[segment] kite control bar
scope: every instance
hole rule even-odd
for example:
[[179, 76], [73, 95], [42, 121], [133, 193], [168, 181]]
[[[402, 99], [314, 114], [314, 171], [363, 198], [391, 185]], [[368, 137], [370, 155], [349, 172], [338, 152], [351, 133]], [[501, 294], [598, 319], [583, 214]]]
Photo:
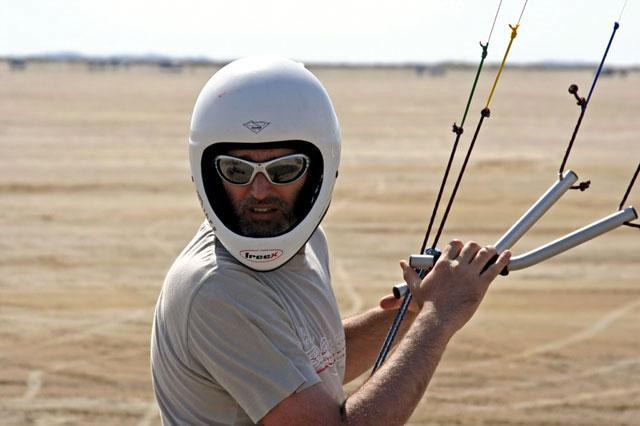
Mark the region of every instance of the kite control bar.
[[[510, 25], [511, 36], [495, 78], [485, 106], [481, 111], [481, 116], [472, 138], [432, 244], [427, 248], [428, 241], [463, 129], [468, 110], [484, 60], [502, 0], [500, 0], [489, 37], [485, 45], [481, 43], [482, 51], [481, 59], [460, 126], [455, 123], [452, 129], [456, 136], [420, 251], [421, 255], [411, 256], [410, 265], [415, 268], [421, 280], [430, 271], [440, 255], [437, 246], [458, 190], [468, 162], [484, 120], [490, 116], [489, 106], [517, 31], [528, 0], [525, 0], [518, 21], [514, 26]], [[580, 107], [580, 113], [558, 173], [558, 180], [500, 239], [495, 245], [498, 253], [508, 249], [517, 242], [568, 189], [586, 190], [589, 186], [589, 180], [575, 185], [577, 178], [574, 172], [564, 170], [596, 83], [600, 75], [615, 34], [620, 26], [617, 20], [586, 99], [579, 96], [577, 85], [573, 84], [569, 87], [569, 93], [575, 97]], [[622, 225], [640, 228], [640, 224], [629, 223], [639, 216], [633, 207], [623, 208], [627, 197], [640, 171], [640, 163], [617, 212], [537, 249], [511, 259], [510, 263], [501, 273], [506, 275], [509, 270], [522, 269], [547, 259], [585, 242]], [[395, 337], [413, 297], [406, 284], [402, 283], [394, 287], [393, 291], [396, 298], [404, 297], [374, 364], [372, 374], [380, 368], [391, 348]], [[497, 255], [485, 266], [485, 270], [498, 259]], [[622, 18], [623, 5], [618, 21]]]
[[630, 221], [639, 218], [636, 210], [632, 207], [627, 207], [563, 237], [536, 249], [519, 256], [512, 258], [507, 268], [510, 270], [516, 270], [523, 269], [541, 262], [612, 230]]
[[[547, 244], [519, 256], [513, 257], [507, 267], [500, 274], [507, 275], [509, 271], [513, 271], [523, 269], [541, 262], [566, 251], [601, 235], [638, 218], [638, 212], [632, 207], [622, 208], [622, 204], [618, 211]], [[553, 184], [532, 206], [494, 245], [498, 253], [511, 248], [578, 179], [577, 175], [571, 171], [567, 171], [560, 180]], [[440, 251], [434, 251], [428, 254], [412, 255], [409, 263], [411, 267], [418, 269], [431, 269], [440, 256]], [[405, 282], [394, 286], [393, 292], [397, 299], [407, 294], [408, 287]], [[638, 172], [637, 170], [629, 188], [630, 189]], [[494, 263], [497, 257], [490, 262]], [[625, 195], [623, 202], [627, 200]]]

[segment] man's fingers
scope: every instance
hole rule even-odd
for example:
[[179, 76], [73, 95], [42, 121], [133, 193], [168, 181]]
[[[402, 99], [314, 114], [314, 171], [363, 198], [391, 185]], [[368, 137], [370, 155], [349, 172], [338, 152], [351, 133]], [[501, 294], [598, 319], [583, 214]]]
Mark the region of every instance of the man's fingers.
[[405, 281], [412, 289], [419, 285], [421, 280], [418, 275], [413, 268], [409, 266], [409, 265], [405, 260], [401, 260], [400, 265], [403, 271], [403, 277]]
[[384, 297], [379, 301], [379, 305], [382, 309], [387, 310], [391, 310], [398, 309], [403, 301], [400, 299], [396, 299], [393, 294], [391, 294]]
[[[420, 287], [421, 280], [419, 274], [404, 260], [400, 260], [400, 266], [402, 269], [402, 275], [405, 281], [409, 286], [409, 291], [415, 296], [416, 292]], [[422, 306], [422, 304], [419, 305]]]
[[[413, 297], [409, 306], [409, 310], [412, 312], [418, 312], [421, 310], [423, 302], [419, 296], [420, 290], [421, 279], [414, 269], [404, 260], [400, 260], [400, 265], [403, 270], [403, 277], [408, 286]], [[397, 306], [395, 306], [390, 302], [386, 301], [387, 297], [385, 297], [381, 302], [380, 306], [384, 309], [390, 309], [399, 308], [401, 304], [401, 300], [397, 300]], [[382, 302], [384, 300], [386, 305], [383, 307]]]
[[473, 241], [468, 241], [464, 246], [460, 252], [460, 261], [468, 264], [472, 262], [476, 255], [476, 254], [481, 248], [479, 244]]
[[[396, 299], [394, 295], [390, 294], [380, 299], [379, 304], [380, 308], [387, 310], [396, 310], [400, 308], [402, 304], [403, 300], [401, 299]], [[417, 313], [421, 310], [415, 298], [413, 298], [409, 306], [409, 311]]]
[[496, 249], [492, 246], [487, 246], [482, 248], [477, 252], [475, 257], [472, 261], [472, 263], [480, 268], [484, 268], [487, 264], [496, 254]]
[[493, 280], [508, 264], [510, 260], [512, 254], [510, 250], [506, 250], [500, 254], [495, 264], [491, 265], [485, 272], [480, 275], [483, 277], [490, 278], [488, 279]]
[[452, 260], [457, 258], [461, 251], [463, 247], [462, 241], [458, 240], [452, 240], [444, 249], [441, 255]]

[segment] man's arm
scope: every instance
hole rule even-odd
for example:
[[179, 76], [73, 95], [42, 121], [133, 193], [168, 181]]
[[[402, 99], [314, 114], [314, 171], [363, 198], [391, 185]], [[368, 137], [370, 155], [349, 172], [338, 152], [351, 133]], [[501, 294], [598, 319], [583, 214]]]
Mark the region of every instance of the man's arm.
[[[374, 308], [368, 311], [343, 320], [343, 326], [345, 331], [346, 353], [346, 365], [344, 383], [347, 383], [356, 378], [372, 367], [383, 341], [387, 334], [395, 316], [400, 303], [391, 295], [380, 300], [380, 307]], [[412, 309], [408, 311], [396, 337], [394, 341], [394, 347], [400, 341], [409, 329], [417, 314], [417, 309], [412, 302]]]
[[385, 364], [340, 406], [323, 388], [321, 383], [288, 397], [271, 410], [262, 420], [264, 425], [322, 424], [335, 425], [382, 424], [389, 425], [406, 423], [425, 391], [434, 373], [449, 340], [474, 314], [491, 282], [508, 263], [510, 252], [502, 253], [497, 262], [481, 274], [482, 269], [495, 253], [495, 249], [479, 247], [475, 242], [468, 243], [463, 247], [459, 241], [454, 241], [445, 248], [441, 257], [430, 274], [421, 282], [415, 272], [405, 262], [401, 263], [405, 278], [421, 310], [395, 352]]

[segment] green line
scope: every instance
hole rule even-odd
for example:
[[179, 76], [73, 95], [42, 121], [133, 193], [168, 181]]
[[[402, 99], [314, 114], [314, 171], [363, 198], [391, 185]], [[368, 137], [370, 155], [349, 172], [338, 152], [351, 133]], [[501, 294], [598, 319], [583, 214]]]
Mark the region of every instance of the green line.
[[484, 46], [480, 41], [480, 45], [482, 48], [481, 60], [478, 66], [474, 81], [466, 106], [461, 123], [460, 127], [463, 128], [466, 118], [476, 87], [483, 64], [485, 59], [487, 55], [489, 42], [487, 42]]

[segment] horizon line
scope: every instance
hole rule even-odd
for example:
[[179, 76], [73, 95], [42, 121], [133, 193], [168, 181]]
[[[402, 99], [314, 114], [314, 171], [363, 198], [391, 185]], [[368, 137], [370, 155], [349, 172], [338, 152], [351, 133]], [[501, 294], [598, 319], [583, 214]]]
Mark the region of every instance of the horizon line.
[[[0, 54], [0, 61], [17, 63], [22, 62], [77, 62], [98, 65], [159, 65], [169, 67], [177, 67], [182, 65], [223, 66], [238, 58], [213, 58], [205, 56], [181, 56], [153, 53], [136, 54], [120, 53], [102, 55], [94, 54], [87, 54], [71, 51], [53, 51], [40, 53], [24, 54]], [[427, 70], [450, 67], [455, 68], [463, 68], [476, 66], [476, 62], [472, 61], [449, 59], [437, 61], [397, 60], [360, 61], [336, 60], [313, 60], [309, 61], [291, 58], [308, 66], [323, 67], [361, 67], [396, 68], [411, 67], [418, 68], [423, 67]], [[575, 60], [571, 61], [550, 59], [546, 60], [512, 62], [510, 66], [528, 68], [591, 68], [597, 66], [598, 62], [592, 62]], [[607, 65], [609, 69], [630, 70], [640, 69], [640, 63], [635, 64], [615, 65]], [[487, 62], [486, 66], [495, 67], [499, 66], [499, 61], [494, 62]]]

